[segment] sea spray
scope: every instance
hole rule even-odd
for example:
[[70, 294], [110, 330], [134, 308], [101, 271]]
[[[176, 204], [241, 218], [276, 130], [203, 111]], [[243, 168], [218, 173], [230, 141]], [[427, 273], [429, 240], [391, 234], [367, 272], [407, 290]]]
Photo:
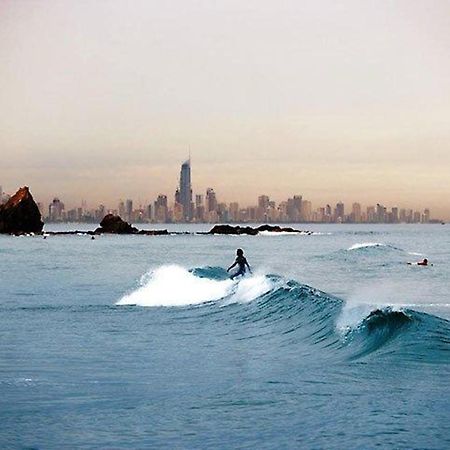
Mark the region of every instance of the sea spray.
[[165, 265], [147, 273], [140, 279], [140, 287], [120, 299], [116, 305], [134, 305], [150, 307], [177, 307], [199, 304], [226, 299], [226, 303], [243, 302], [243, 303], [251, 301], [271, 290], [272, 285], [269, 279], [264, 275], [258, 274], [235, 280], [225, 279], [213, 279], [197, 275], [178, 265]]

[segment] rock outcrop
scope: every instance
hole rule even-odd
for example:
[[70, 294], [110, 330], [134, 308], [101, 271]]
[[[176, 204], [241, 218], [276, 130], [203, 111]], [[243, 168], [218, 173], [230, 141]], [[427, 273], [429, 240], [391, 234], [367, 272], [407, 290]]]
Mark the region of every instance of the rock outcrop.
[[164, 235], [168, 235], [169, 233], [167, 229], [162, 229], [164, 230], [141, 230], [137, 233], [140, 235], [147, 235], [151, 236]]
[[95, 230], [96, 234], [106, 233], [119, 234], [136, 234], [140, 231], [128, 223], [126, 221], [122, 220], [120, 216], [111, 214], [107, 214], [100, 223], [100, 227]]
[[237, 226], [233, 226], [225, 224], [220, 225], [215, 225], [207, 234], [214, 234], [237, 235], [243, 235], [241, 234], [250, 235], [258, 235], [258, 230], [249, 226], [245, 227]]
[[237, 235], [256, 235], [262, 232], [273, 232], [294, 233], [311, 234], [311, 232], [303, 231], [291, 228], [292, 227], [281, 227], [277, 225], [274, 226], [270, 225], [262, 225], [258, 227], [254, 228], [249, 226], [244, 227], [240, 226], [233, 226], [225, 224], [220, 225], [216, 225], [206, 234], [214, 234]]
[[166, 229], [162, 230], [139, 230], [131, 225], [125, 221], [118, 215], [108, 214], [103, 219], [100, 224], [100, 227], [96, 229], [94, 233], [97, 234], [107, 233], [114, 234], [128, 234], [151, 235], [149, 236], [158, 235], [165, 235], [169, 234]]
[[0, 206], [0, 233], [18, 234], [29, 233], [39, 233], [42, 231], [44, 223], [42, 221], [40, 211], [31, 194], [28, 187], [24, 186], [17, 191], [6, 203]]

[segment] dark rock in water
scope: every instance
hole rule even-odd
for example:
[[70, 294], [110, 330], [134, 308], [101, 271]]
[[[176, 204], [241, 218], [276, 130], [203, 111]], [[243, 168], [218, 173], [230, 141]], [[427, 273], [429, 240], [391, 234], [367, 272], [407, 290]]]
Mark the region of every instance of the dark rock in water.
[[299, 230], [294, 229], [290, 227], [281, 227], [277, 225], [274, 226], [266, 224], [255, 228], [249, 226], [245, 227], [238, 226], [224, 225], [215, 225], [207, 234], [215, 234], [238, 235], [256, 235], [260, 232], [282, 232], [299, 233], [303, 233], [310, 234], [310, 232], [306, 232]]
[[41, 233], [44, 224], [41, 219], [41, 215], [37, 205], [34, 200], [27, 186], [21, 188], [4, 204], [0, 206], [0, 233], [18, 234], [29, 233]]
[[250, 227], [246, 227], [226, 225], [215, 225], [209, 232], [208, 234], [216, 234], [235, 235], [239, 235], [243, 234], [250, 235], [258, 235], [258, 230], [254, 228]]
[[277, 225], [273, 226], [266, 224], [267, 225], [262, 225], [258, 227], [257, 228], [258, 232], [264, 231], [273, 232], [283, 232], [300, 233], [304, 233], [306, 232], [289, 227], [281, 227]]
[[137, 233], [140, 235], [152, 235], [150, 236], [159, 235], [169, 235], [168, 230], [166, 229], [162, 230], [141, 230]]
[[132, 226], [128, 223], [126, 221], [122, 220], [120, 216], [115, 215], [111, 214], [107, 214], [100, 223], [100, 227], [95, 230], [95, 233], [99, 234], [101, 233], [124, 234], [138, 234], [138, 229]]
[[120, 218], [122, 217], [112, 214], [107, 214], [100, 223], [100, 227], [95, 230], [95, 234], [107, 233], [118, 234], [128, 234], [151, 235], [167, 235], [169, 234], [167, 230], [139, 230], [131, 225], [125, 221]]

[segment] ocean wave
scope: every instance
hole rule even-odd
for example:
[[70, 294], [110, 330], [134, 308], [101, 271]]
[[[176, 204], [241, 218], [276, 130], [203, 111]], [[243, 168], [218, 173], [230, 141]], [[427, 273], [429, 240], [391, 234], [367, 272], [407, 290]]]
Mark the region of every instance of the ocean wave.
[[157, 267], [143, 276], [139, 287], [122, 297], [116, 304], [150, 307], [163, 307], [176, 318], [176, 307], [191, 308], [202, 304], [205, 308], [220, 308], [213, 314], [206, 310], [199, 318], [214, 318], [230, 325], [231, 329], [238, 327], [240, 339], [266, 338], [269, 345], [271, 340], [276, 340], [278, 345], [289, 346], [300, 356], [316, 355], [319, 360], [326, 358], [355, 360], [380, 356], [408, 360], [431, 362], [449, 362], [450, 336], [450, 322], [437, 317], [405, 308], [363, 306], [362, 309], [348, 307], [344, 301], [309, 286], [276, 275], [256, 274], [232, 282], [224, 269], [216, 267], [195, 268], [191, 271], [176, 265]]
[[375, 242], [366, 242], [362, 243], [356, 243], [351, 246], [346, 251], [363, 250], [373, 248], [384, 248], [398, 250], [402, 250], [398, 248], [387, 244]]
[[257, 298], [266, 292], [270, 291], [272, 287], [270, 280], [263, 275], [257, 274], [245, 277], [241, 280], [224, 279], [223, 269], [217, 268], [203, 269], [203, 276], [200, 268], [196, 271], [190, 271], [178, 265], [166, 265], [149, 272], [141, 280], [140, 287], [120, 299], [117, 305], [134, 305], [150, 307], [168, 307], [196, 305], [226, 299], [228, 303], [235, 302], [248, 302]]

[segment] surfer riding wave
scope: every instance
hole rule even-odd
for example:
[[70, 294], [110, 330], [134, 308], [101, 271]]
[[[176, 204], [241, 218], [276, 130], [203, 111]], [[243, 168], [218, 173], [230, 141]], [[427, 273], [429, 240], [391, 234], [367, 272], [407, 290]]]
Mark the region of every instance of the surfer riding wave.
[[238, 265], [238, 269], [235, 273], [230, 276], [231, 280], [239, 276], [244, 276], [246, 272], [247, 268], [248, 268], [249, 273], [252, 273], [249, 265], [246, 258], [244, 257], [244, 253], [242, 249], [238, 248], [236, 254], [237, 254], [235, 262], [227, 269], [227, 273], [228, 272], [237, 265]]

